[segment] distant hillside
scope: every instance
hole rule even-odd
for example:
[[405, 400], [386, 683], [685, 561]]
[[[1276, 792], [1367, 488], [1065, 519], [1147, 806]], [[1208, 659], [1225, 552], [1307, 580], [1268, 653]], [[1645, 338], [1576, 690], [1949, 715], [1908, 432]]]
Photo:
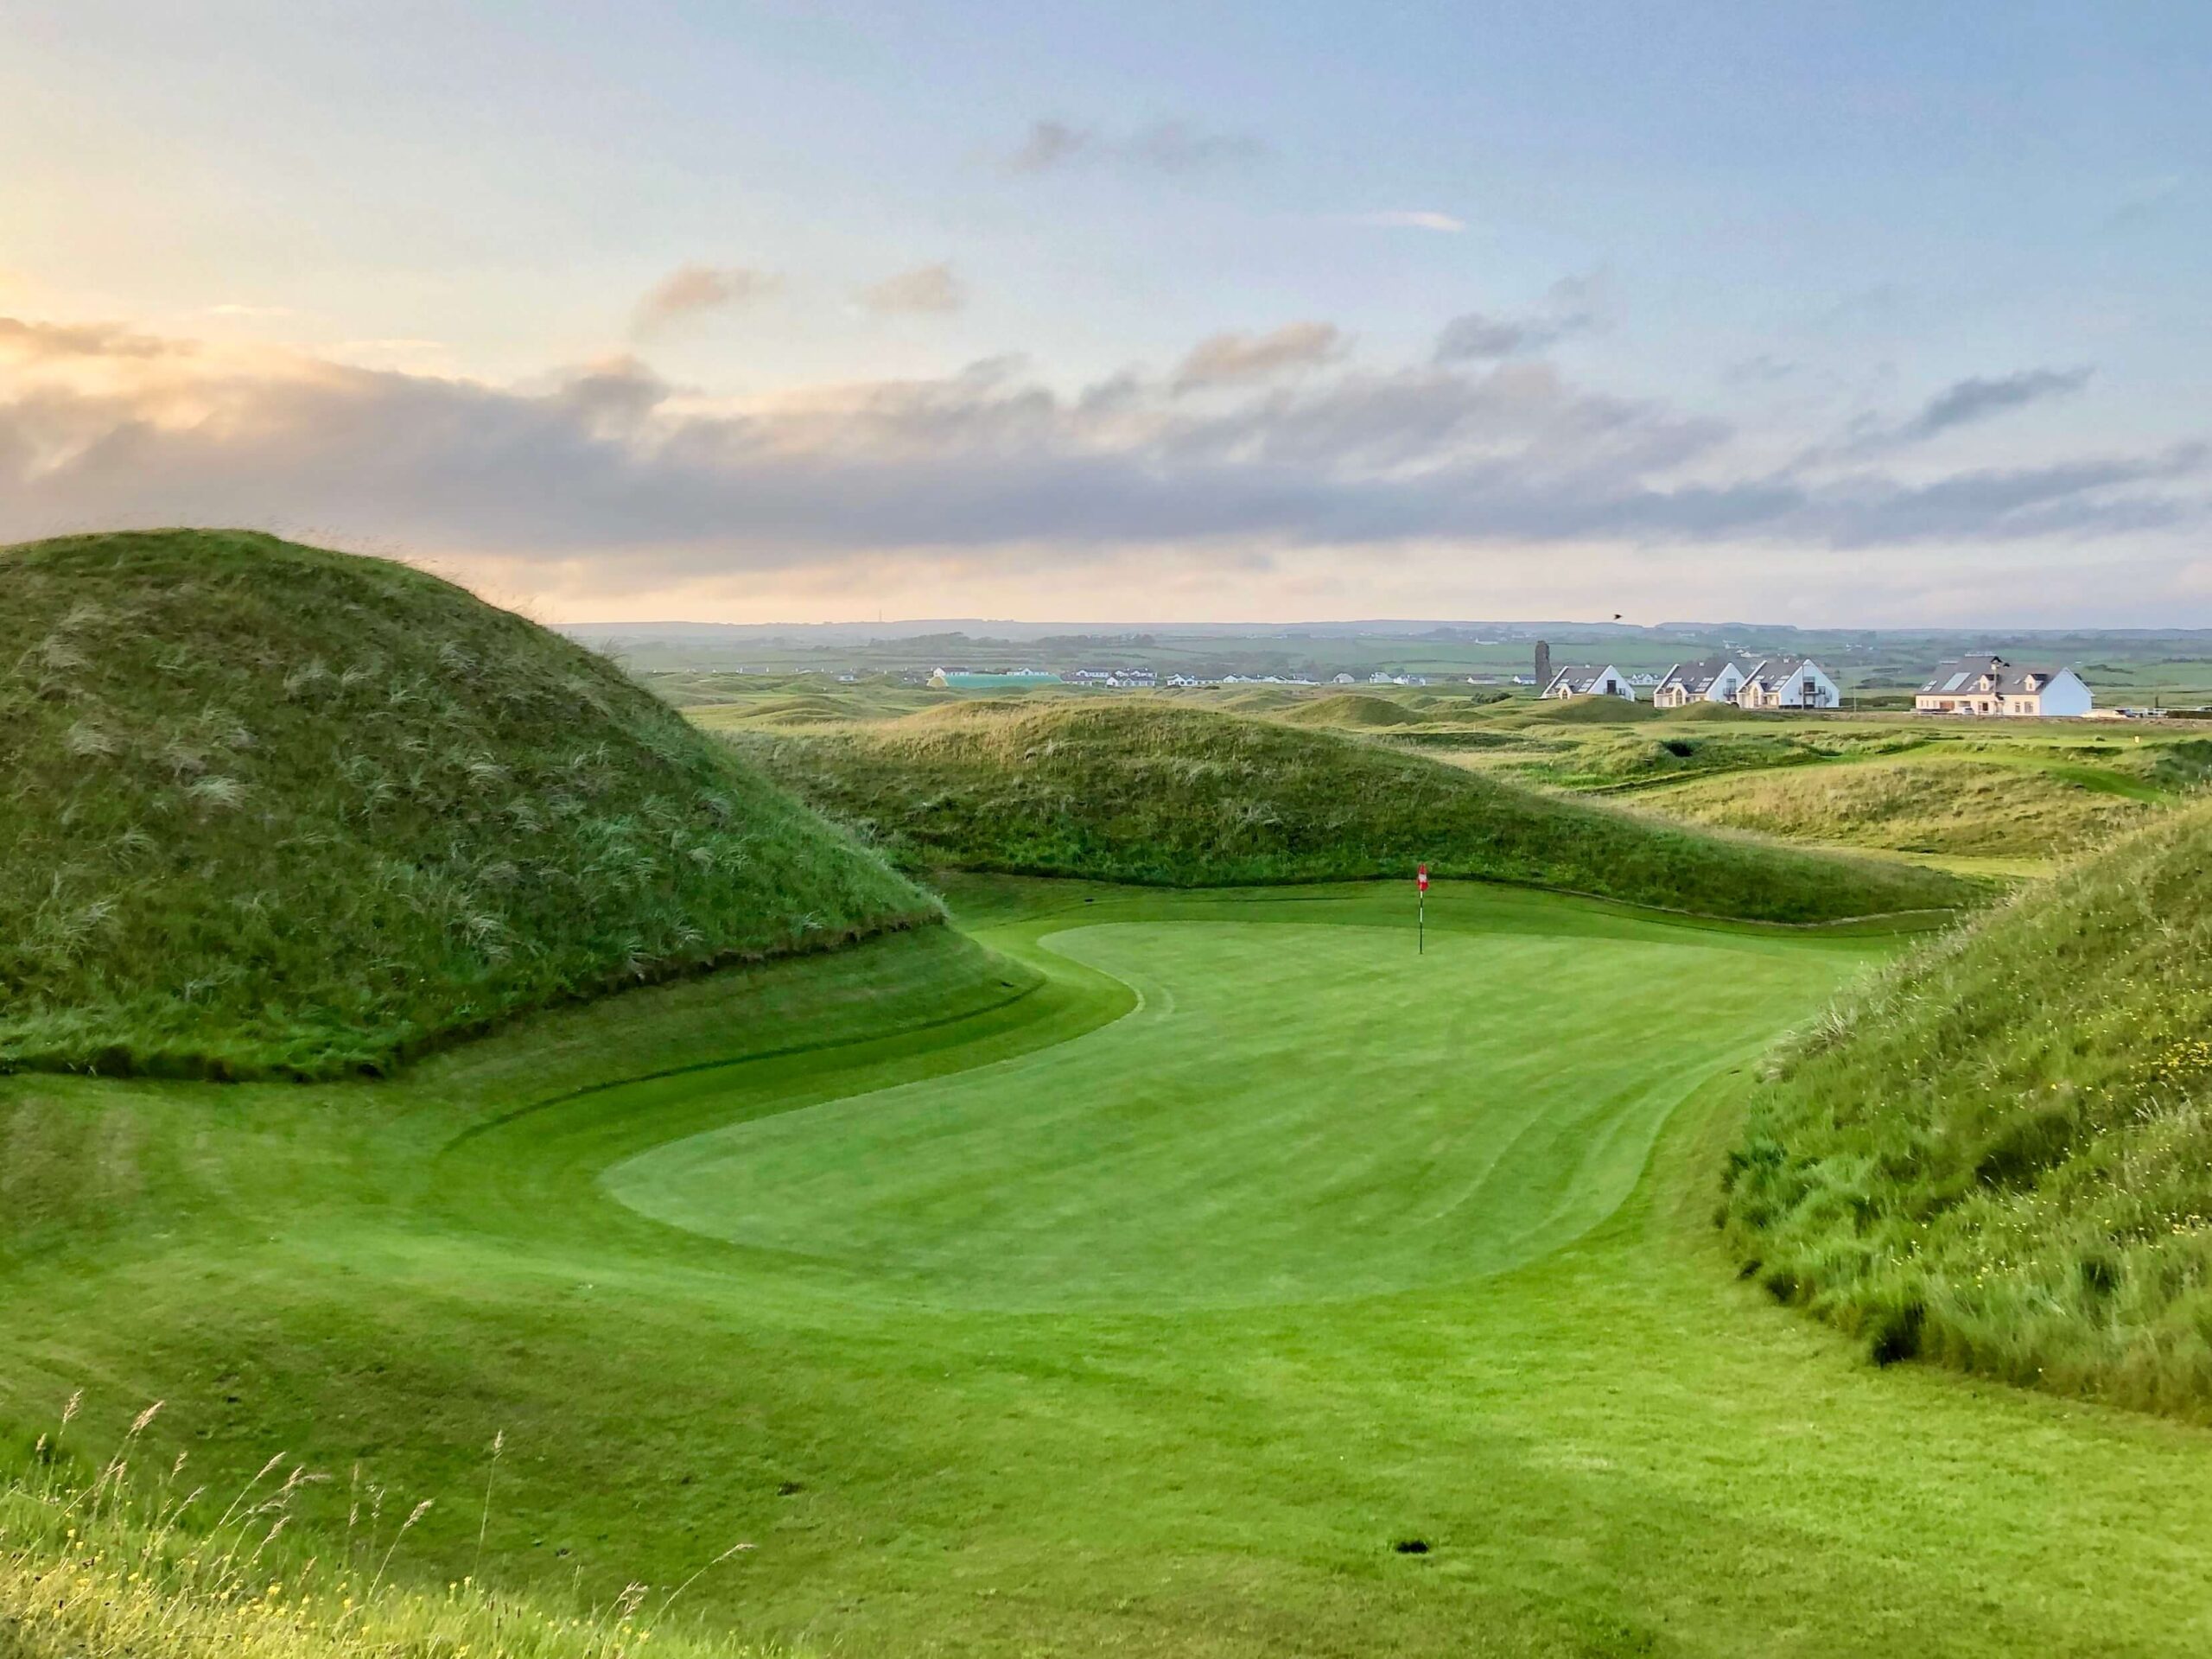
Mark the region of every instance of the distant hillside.
[[78, 537], [0, 550], [0, 627], [13, 645], [0, 665], [0, 768], [9, 791], [0, 854], [0, 1065], [201, 1075], [316, 1074], [385, 1066], [416, 1046], [532, 1007], [734, 959], [808, 947], [934, 915], [931, 901], [599, 658], [420, 571], [242, 533], [180, 531]]
[[2212, 805], [2183, 810], [1928, 947], [1803, 1039], [1757, 1096], [1731, 1167], [1726, 1224], [1737, 1249], [1772, 1291], [1863, 1337], [1880, 1359], [1919, 1356], [2028, 1383], [2212, 1418]]
[[1726, 837], [1532, 791], [1350, 736], [1193, 709], [1120, 702], [1099, 704], [969, 704], [831, 735], [734, 739], [815, 804], [874, 839], [910, 868], [962, 868], [1192, 887], [1405, 875], [1422, 859], [1438, 874], [1527, 883], [1716, 915], [1802, 922], [1963, 904], [1979, 890], [1939, 872]]

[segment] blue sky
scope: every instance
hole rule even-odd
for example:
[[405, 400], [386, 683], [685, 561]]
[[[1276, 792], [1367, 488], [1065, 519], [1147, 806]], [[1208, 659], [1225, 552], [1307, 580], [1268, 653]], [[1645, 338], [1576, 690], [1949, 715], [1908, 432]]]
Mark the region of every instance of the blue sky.
[[423, 560], [545, 615], [817, 620], [874, 613], [1181, 619], [1611, 614], [1856, 622], [2212, 624], [2204, 410], [2212, 10], [2200, 6], [1001, 6], [0, 3], [0, 535], [178, 518], [257, 523]]

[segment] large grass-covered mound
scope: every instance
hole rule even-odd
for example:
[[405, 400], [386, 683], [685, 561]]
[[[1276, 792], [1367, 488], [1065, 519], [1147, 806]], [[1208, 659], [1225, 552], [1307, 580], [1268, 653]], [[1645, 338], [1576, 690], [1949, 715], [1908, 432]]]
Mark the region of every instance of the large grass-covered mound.
[[226, 1076], [380, 1069], [416, 1047], [529, 1007], [715, 964], [827, 943], [934, 914], [932, 901], [599, 658], [418, 570], [243, 533], [180, 531], [78, 537], [0, 550], [0, 1065]]
[[2202, 1417], [2212, 1414], [2212, 806], [2180, 811], [1924, 950], [1799, 1040], [1758, 1094], [1730, 1169], [1726, 1224], [1745, 1261], [1774, 1292], [1866, 1337], [1880, 1359], [1919, 1355], [2013, 1380]]
[[1519, 882], [1719, 916], [1804, 922], [1961, 905], [1977, 891], [1951, 875], [1908, 866], [1799, 850], [1681, 827], [1534, 791], [1352, 737], [1196, 709], [1120, 702], [1035, 707], [973, 704], [833, 735], [751, 741], [772, 772], [914, 868], [956, 868], [1185, 887], [1407, 876], [1419, 860], [1443, 875]]

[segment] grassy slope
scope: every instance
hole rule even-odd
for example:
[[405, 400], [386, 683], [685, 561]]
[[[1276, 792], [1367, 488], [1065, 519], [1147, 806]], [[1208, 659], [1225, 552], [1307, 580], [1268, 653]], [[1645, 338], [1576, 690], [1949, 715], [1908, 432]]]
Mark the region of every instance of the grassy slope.
[[381, 1067], [431, 1039], [480, 1027], [514, 1011], [727, 961], [806, 947], [931, 915], [929, 900], [598, 658], [445, 582], [406, 568], [235, 533], [175, 532], [73, 538], [0, 551], [0, 628], [18, 645], [0, 666], [0, 1061], [22, 1065], [243, 1075]]
[[1442, 874], [1531, 884], [1705, 913], [1797, 922], [1957, 905], [1974, 896], [1967, 884], [1938, 873], [1718, 837], [1525, 790], [1347, 737], [1192, 709], [1118, 702], [1027, 709], [977, 704], [832, 736], [750, 740], [744, 748], [829, 814], [855, 825], [906, 863], [1190, 886], [1407, 875], [1417, 860]]
[[1646, 795], [1644, 804], [1666, 815], [1700, 823], [1822, 842], [1938, 854], [2051, 856], [2082, 851], [2138, 824], [2152, 809], [2145, 803], [2055, 774], [2050, 769], [1946, 759], [1941, 765], [1919, 759], [1808, 767], [1705, 780]]
[[1762, 1093], [1734, 1158], [1727, 1220], [1735, 1244], [1775, 1291], [1864, 1336], [1885, 1357], [1919, 1354], [2018, 1381], [2198, 1416], [2212, 1415], [2212, 912], [2203, 875], [2212, 855], [2212, 807], [2187, 808], [1929, 948], [1806, 1039]]
[[[27, 1436], [80, 1381], [93, 1384], [95, 1445], [137, 1398], [168, 1395], [143, 1462], [186, 1444], [221, 1491], [281, 1446], [341, 1479], [301, 1499], [304, 1544], [343, 1532], [345, 1468], [361, 1455], [395, 1492], [438, 1497], [393, 1569], [409, 1583], [457, 1578], [473, 1565], [486, 1443], [505, 1430], [486, 1574], [602, 1601], [632, 1577], [664, 1587], [739, 1538], [760, 1547], [689, 1592], [697, 1612], [767, 1638], [798, 1635], [846, 1653], [1472, 1654], [2163, 1654], [2202, 1649], [2212, 1514], [2183, 1495], [2212, 1478], [2212, 1435], [1915, 1368], [1879, 1371], [1729, 1277], [1706, 1212], [1733, 1079], [1669, 1120], [1637, 1191], [1595, 1229], [1534, 1260], [1490, 1237], [1481, 1279], [1436, 1276], [1452, 1240], [1495, 1202], [1542, 1217], [1541, 1185], [1484, 1177], [1519, 1116], [1580, 1112], [1647, 1135], [1658, 1116], [1641, 1103], [1683, 1033], [1730, 1023], [1747, 1043], [1815, 1007], [1872, 944], [1657, 923], [1551, 896], [1470, 884], [1433, 893], [1433, 956], [1406, 957], [1403, 904], [1369, 887], [1197, 894], [1052, 888], [1038, 918], [1022, 883], [994, 884], [996, 958], [934, 928], [539, 1017], [383, 1082], [340, 1088], [5, 1079], [5, 1145], [53, 1155], [0, 1206], [0, 1408]], [[1346, 1242], [1332, 1300], [1230, 1306], [1202, 1294], [1158, 1313], [1085, 1292], [1038, 1316], [995, 1311], [984, 1279], [1019, 1271], [969, 1248], [971, 1217], [1019, 1230], [1030, 1178], [1020, 1119], [1053, 1112], [1091, 1144], [1120, 1116], [1195, 1098], [1218, 1045], [1274, 1087], [1254, 1098], [1290, 1110], [1325, 1058], [1293, 1038], [1343, 989], [1411, 1051], [1449, 1050], [1449, 1063], [1386, 1072], [1304, 1128], [1340, 1151], [1373, 1129], [1386, 1227]], [[842, 1163], [868, 1236], [734, 1245], [671, 1229], [613, 1203], [601, 1173], [734, 1121], [804, 1128], [807, 1108], [887, 1088], [942, 1090], [957, 1075], [973, 1088], [936, 1096], [984, 1133], [974, 1163], [922, 1141], [938, 1184], [936, 1249], [886, 1167]], [[1621, 1092], [1614, 1044], [1560, 1040], [1549, 1076], [1528, 1077], [1519, 976], [1542, 959], [1575, 963], [1592, 1010], [1621, 1000], [1648, 1023], [1646, 1069]], [[1252, 1283], [1272, 1224], [1325, 1226], [1357, 1168], [1317, 1157], [1224, 1209], [1220, 1263], [1186, 1258], [1174, 1271]], [[1596, 1135], [1550, 1141], [1561, 1198], [1613, 1203], [1637, 1147]], [[1131, 1180], [1121, 1224], [1084, 1233], [1126, 1263], [1150, 1229], [1193, 1220], [1172, 1183]], [[1151, 1009], [1188, 1007], [1211, 1040], [1194, 1044], [1173, 1018], [1099, 1030], [1135, 998], [1094, 966], [1126, 936]], [[1082, 1098], [1053, 1094], [1057, 1041], [1125, 1044]], [[48, 1194], [74, 1172], [78, 1219], [24, 1230], [20, 1194]], [[1233, 1122], [1190, 1124], [1180, 1152], [1205, 1167], [1234, 1157]], [[1666, 1027], [1653, 982], [1690, 953], [1735, 970], [1680, 976]], [[732, 1071], [677, 1069], [747, 1049], [764, 1057]], [[660, 1081], [575, 1094], [630, 1071], [670, 1071]], [[1269, 984], [1274, 998], [1222, 998], [1224, 977]], [[1049, 936], [1068, 922], [1128, 923], [1133, 931]], [[1416, 1157], [1421, 1118], [1434, 1125], [1435, 1172]], [[1471, 1202], [1440, 1203], [1447, 1168]]]

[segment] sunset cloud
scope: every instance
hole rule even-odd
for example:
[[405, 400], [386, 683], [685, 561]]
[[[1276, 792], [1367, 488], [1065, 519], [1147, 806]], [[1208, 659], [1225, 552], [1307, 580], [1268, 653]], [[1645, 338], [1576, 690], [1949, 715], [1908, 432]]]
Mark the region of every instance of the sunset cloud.
[[653, 286], [639, 301], [633, 315], [633, 331], [641, 335], [654, 334], [673, 325], [706, 314], [734, 308], [774, 293], [780, 286], [779, 277], [747, 267], [717, 267], [695, 264], [679, 267]]
[[1210, 337], [1193, 347], [1173, 378], [1177, 391], [1242, 385], [1270, 378], [1289, 371], [1319, 366], [1342, 354], [1345, 343], [1338, 328], [1324, 321], [1295, 321], [1265, 334], [1223, 333]]
[[960, 311], [968, 301], [966, 290], [948, 264], [938, 263], [897, 274], [862, 290], [858, 300], [864, 308], [879, 315], [942, 315]]
[[[1332, 550], [1353, 569], [1391, 547], [1450, 547], [1538, 557], [1545, 548], [1699, 547], [1709, 569], [1727, 546], [1829, 550], [1989, 545], [2058, 538], [2081, 546], [2202, 524], [2208, 501], [2205, 453], [2193, 446], [1907, 477], [1862, 464], [1758, 468], [1738, 459], [1738, 433], [1725, 421], [1577, 385], [1542, 361], [1363, 367], [1344, 359], [1334, 328], [1316, 322], [1204, 341], [1167, 377], [1128, 373], [1072, 391], [1056, 391], [1016, 359], [989, 359], [954, 375], [821, 386], [742, 404], [702, 408], [635, 357], [613, 357], [522, 388], [345, 365], [302, 354], [231, 355], [114, 327], [0, 321], [0, 541], [89, 523], [299, 524], [380, 545], [498, 556], [516, 566], [599, 559], [631, 582], [668, 582], [745, 571], [799, 573], [853, 560], [1039, 558], [1079, 567], [1222, 549]], [[1209, 373], [1207, 398], [1186, 396], [1194, 362]]]

